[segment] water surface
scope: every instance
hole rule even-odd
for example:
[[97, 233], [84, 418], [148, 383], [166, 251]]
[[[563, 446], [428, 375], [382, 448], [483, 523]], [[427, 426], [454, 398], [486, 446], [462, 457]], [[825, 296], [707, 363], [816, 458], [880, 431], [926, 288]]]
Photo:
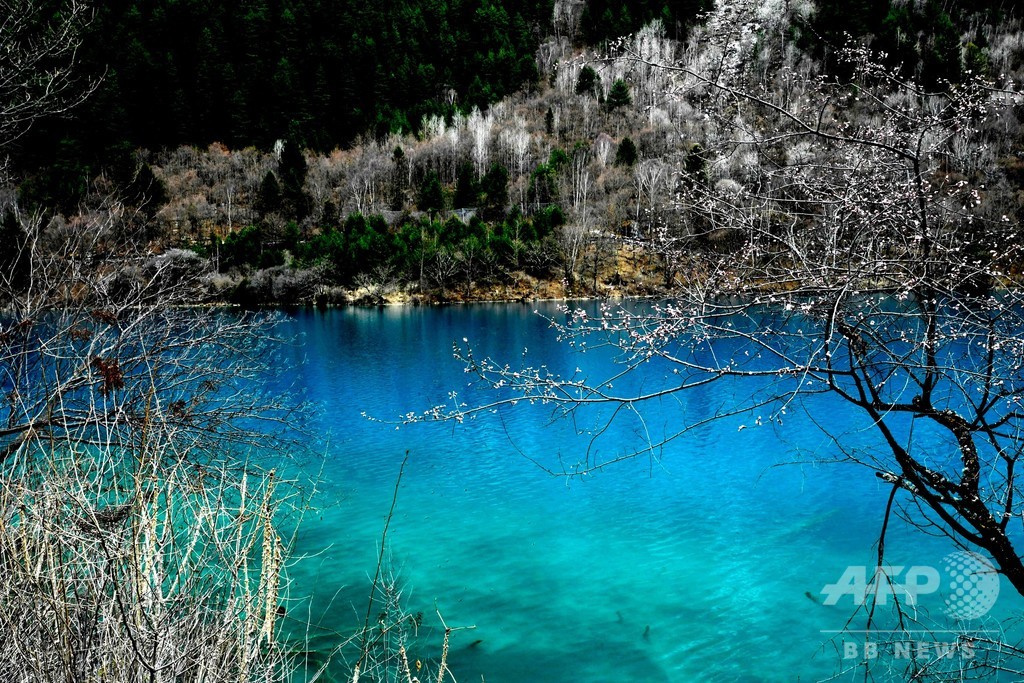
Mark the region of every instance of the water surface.
[[[402, 459], [409, 456], [388, 538], [389, 565], [402, 575], [409, 611], [425, 613], [414, 656], [427, 661], [440, 655], [435, 606], [450, 625], [477, 627], [454, 634], [449, 662], [459, 681], [518, 682], [607, 681], [817, 681], [853, 664], [830, 639], [856, 612], [852, 599], [824, 606], [821, 587], [838, 580], [848, 565], [875, 565], [875, 543], [889, 489], [865, 469], [817, 462], [836, 455], [835, 446], [823, 431], [795, 412], [784, 425], [755, 427], [756, 414], [727, 418], [654, 452], [580, 478], [553, 477], [529, 458], [548, 468], [580, 459], [591, 442], [575, 432], [604, 424], [608, 413], [588, 413], [579, 422], [551, 421], [549, 408], [524, 406], [467, 423], [400, 426], [386, 421], [447, 401], [450, 391], [472, 403], [489, 397], [466, 385], [470, 378], [452, 357], [452, 344], [468, 339], [477, 353], [517, 363], [523, 354], [558, 371], [596, 374], [608, 366], [608, 352], [578, 354], [560, 343], [533, 305], [479, 305], [437, 308], [348, 309], [294, 314], [288, 325], [303, 341], [287, 351], [299, 366], [296, 381], [322, 410], [317, 426], [326, 460], [316, 512], [304, 522], [296, 550], [308, 556], [290, 569], [292, 596], [313, 595], [290, 605], [291, 614], [313, 617], [310, 644], [323, 655], [361, 625], [382, 531]], [[615, 421], [595, 447], [598, 457], [642, 446], [647, 435], [668, 432], [683, 418], [712, 414], [730, 388], [722, 385], [646, 407], [642, 421], [627, 416]], [[897, 520], [888, 531], [887, 552], [891, 563], [940, 565], [951, 544], [913, 531]], [[810, 407], [823, 427], [855, 441], [874, 437], [841, 402], [824, 399]], [[337, 681], [351, 676], [344, 659], [350, 650], [334, 657], [328, 672]], [[1005, 615], [1020, 609], [1006, 585], [994, 614]], [[942, 598], [936, 594], [922, 610], [941, 617]], [[653, 367], [643, 382], [657, 382], [663, 371]], [[552, 304], [540, 311], [558, 316]]]

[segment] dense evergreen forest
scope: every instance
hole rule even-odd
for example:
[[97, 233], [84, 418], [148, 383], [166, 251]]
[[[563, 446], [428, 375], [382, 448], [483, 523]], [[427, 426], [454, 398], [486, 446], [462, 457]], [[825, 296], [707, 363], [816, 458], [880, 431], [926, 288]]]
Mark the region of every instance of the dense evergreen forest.
[[[1012, 6], [996, 0], [971, 3], [874, 0], [769, 2], [758, 8], [700, 0], [591, 0], [399, 0], [376, 4], [314, 0], [157, 0], [148, 3], [112, 2], [97, 5], [82, 46], [78, 67], [85, 77], [101, 78], [97, 91], [69, 118], [41, 121], [14, 149], [12, 164], [22, 205], [54, 212], [67, 219], [111, 196], [139, 210], [131, 219], [139, 238], [160, 248], [185, 247], [210, 260], [238, 298], [249, 300], [306, 300], [315, 283], [380, 290], [411, 285], [449, 297], [456, 282], [463, 296], [503, 296], [495, 290], [473, 294], [479, 283], [519, 283], [505, 295], [558, 294], [634, 280], [654, 266], [635, 253], [621, 256], [642, 225], [674, 220], [664, 207], [674, 182], [714, 164], [706, 132], [682, 125], [689, 110], [664, 101], [670, 82], [622, 60], [630, 45], [652, 40], [666, 54], [693, 53], [727, 18], [753, 11], [751, 59], [773, 69], [790, 68], [842, 78], [848, 66], [836, 55], [850, 37], [866, 43], [896, 71], [933, 89], [947, 88], [974, 74], [994, 78], [1020, 65], [1020, 47], [1006, 43], [1017, 25]], [[669, 269], [626, 291], [644, 293], [671, 282]], [[522, 289], [525, 280], [561, 280], [563, 287]], [[740, 179], [744, 169], [734, 168], [710, 180]]]
[[[552, 30], [553, 0], [400, 0], [381, 3], [311, 0], [160, 0], [144, 3], [119, 1], [98, 4], [79, 64], [84, 73], [103, 76], [100, 88], [71, 123], [44, 125], [18, 155], [24, 168], [38, 168], [58, 160], [57, 176], [41, 187], [42, 199], [69, 205], [81, 198], [84, 178], [98, 166], [125, 164], [124, 156], [139, 147], [153, 150], [185, 144], [204, 146], [216, 141], [232, 147], [270, 147], [276, 139], [288, 138], [318, 151], [351, 144], [359, 136], [415, 131], [424, 115], [483, 108], [521, 88], [536, 88], [539, 78], [535, 57], [539, 44]], [[662, 18], [680, 32], [707, 3], [700, 0], [636, 0], [612, 7], [596, 3], [583, 11], [580, 39], [597, 42], [634, 31], [652, 18]]]
[[59, 166], [40, 191], [65, 205], [79, 200], [83, 190], [80, 176], [95, 172], [98, 166], [123, 164], [125, 155], [140, 147], [153, 150], [185, 144], [204, 146], [216, 140], [233, 147], [270, 147], [276, 139], [287, 137], [320, 150], [351, 144], [361, 133], [380, 135], [393, 130], [411, 130], [425, 113], [448, 114], [457, 107], [485, 106], [524, 85], [538, 82], [534, 52], [550, 26], [551, 1], [489, 0], [367, 3], [306, 0], [224, 2], [220, 0], [159, 0], [145, 3], [119, 2], [99, 3], [83, 47], [80, 69], [103, 78], [100, 88], [70, 123], [44, 125], [21, 151], [21, 163], [28, 168], [50, 164], [55, 157]]
[[[103, 167], [118, 169], [135, 148], [155, 150], [184, 144], [268, 147], [285, 136], [319, 152], [350, 145], [361, 135], [380, 137], [392, 132], [416, 132], [424, 115], [483, 109], [520, 88], [538, 88], [537, 49], [550, 33], [568, 34], [577, 46], [594, 45], [632, 33], [655, 18], [661, 21], [671, 38], [684, 41], [688, 28], [713, 6], [711, 0], [647, 0], [572, 2], [545, 0], [449, 0], [371, 3], [298, 0], [225, 2], [214, 0], [157, 0], [149, 3], [113, 2], [98, 4], [80, 59], [81, 73], [102, 77], [101, 87], [73, 119], [41, 125], [16, 156], [22, 168], [36, 172], [39, 202], [71, 206], [80, 199], [91, 176]], [[999, 0], [970, 3], [891, 3], [887, 0], [825, 1], [817, 3], [817, 13], [799, 30], [803, 49], [822, 55], [846, 34], [877, 36], [877, 45], [905, 65], [924, 60], [926, 81], [959, 77], [960, 33], [979, 21], [998, 22], [1008, 10]], [[985, 46], [980, 33], [968, 58], [976, 60]]]

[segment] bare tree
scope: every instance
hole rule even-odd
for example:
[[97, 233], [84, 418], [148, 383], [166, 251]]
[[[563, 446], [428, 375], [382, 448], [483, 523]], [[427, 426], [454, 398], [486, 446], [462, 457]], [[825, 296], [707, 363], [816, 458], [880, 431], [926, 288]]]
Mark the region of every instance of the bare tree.
[[482, 113], [475, 107], [468, 117], [466, 126], [470, 136], [472, 147], [472, 157], [477, 178], [482, 177], [489, 163], [491, 135], [494, 122], [492, 112]]
[[568, 182], [571, 188], [572, 201], [571, 210], [574, 214], [583, 215], [587, 212], [588, 200], [592, 184], [592, 178], [589, 167], [590, 157], [589, 149], [581, 144], [574, 149], [570, 161]]
[[[278, 343], [273, 317], [238, 315], [193, 307], [202, 295], [208, 264], [191, 252], [172, 250], [159, 255], [145, 252], [134, 242], [134, 216], [114, 200], [98, 202], [70, 220], [24, 212], [14, 191], [0, 197], [8, 240], [0, 254], [0, 598], [0, 679], [28, 681], [286, 681], [290, 655], [280, 641], [280, 618], [286, 611], [281, 576], [288, 541], [282, 537], [292, 484], [265, 467], [262, 453], [273, 452], [279, 465], [283, 433], [294, 428], [295, 407], [287, 396], [272, 397], [259, 388], [266, 375], [269, 346]], [[25, 132], [37, 118], [63, 114], [86, 97], [95, 83], [75, 78], [75, 56], [91, 11], [78, 0], [0, 2], [0, 150]], [[222, 167], [227, 155], [217, 154], [216, 170]], [[205, 181], [224, 181], [224, 173]]]
[[0, 52], [0, 150], [26, 132], [35, 120], [45, 116], [63, 115], [81, 103], [96, 86], [96, 82], [84, 78], [75, 71], [77, 52], [81, 44], [83, 30], [92, 18], [92, 11], [87, 3], [79, 0], [63, 0], [55, 6], [34, 0], [1, 0], [0, 5], [0, 45], [5, 46]]
[[268, 345], [276, 339], [273, 319], [191, 308], [202, 288], [207, 263], [189, 252], [171, 251], [159, 256], [139, 253], [123, 233], [123, 208], [110, 203], [70, 224], [21, 213], [16, 203], [3, 208], [18, 220], [23, 231], [0, 276], [0, 379], [5, 391], [0, 410], [0, 593], [4, 606], [0, 643], [0, 677], [5, 680], [244, 681], [284, 679], [288, 653], [280, 646], [277, 622], [284, 606], [279, 577], [287, 544], [279, 530], [291, 486], [261, 466], [260, 453], [286, 443], [275, 436], [295, 414], [285, 397], [266, 396], [255, 380], [267, 370]]
[[522, 118], [516, 116], [513, 121], [513, 127], [503, 130], [500, 137], [503, 145], [507, 151], [509, 162], [507, 166], [515, 171], [515, 182], [520, 188], [520, 208], [525, 211], [527, 182], [526, 175], [526, 169], [530, 148], [531, 137]]
[[636, 222], [639, 227], [641, 220], [641, 213], [646, 212], [648, 219], [648, 226], [654, 223], [654, 215], [658, 207], [665, 203], [658, 201], [660, 196], [667, 188], [669, 173], [668, 165], [662, 160], [657, 158], [640, 161], [634, 168], [634, 180], [637, 190], [636, 215]]
[[587, 228], [583, 222], [571, 221], [558, 227], [556, 234], [557, 243], [560, 249], [565, 285], [572, 290], [576, 282], [578, 268], [587, 244]]
[[[829, 392], [861, 413], [876, 439], [854, 445], [831, 433], [845, 460], [865, 466], [892, 489], [886, 519], [897, 512], [930, 533], [942, 533], [959, 546], [985, 554], [1016, 591], [1024, 596], [1024, 565], [1019, 544], [1024, 516], [1019, 468], [1024, 420], [1024, 302], [1013, 268], [1020, 256], [1019, 226], [990, 193], [1002, 171], [997, 167], [981, 168], [972, 150], [1007, 144], [995, 123], [1019, 103], [1019, 96], [976, 78], [933, 93], [875, 63], [866, 49], [846, 50], [853, 77], [843, 83], [817, 76], [783, 95], [742, 79], [737, 61], [724, 60], [705, 71], [674, 63], [647, 63], [676, 79], [678, 93], [727, 131], [709, 152], [713, 158], [748, 152], [773, 161], [753, 168], [745, 184], [720, 189], [693, 182], [676, 207], [707, 220], [706, 234], [722, 230], [738, 236], [724, 245], [692, 248], [690, 269], [672, 300], [647, 307], [604, 307], [598, 318], [575, 312], [551, 323], [566, 342], [596, 344], [596, 337], [620, 348], [619, 361], [603, 377], [553, 376], [546, 367], [513, 366], [459, 352], [481, 381], [513, 394], [486, 406], [429, 411], [427, 417], [463, 419], [467, 413], [531, 399], [570, 414], [594, 404], [610, 404], [622, 411], [642, 411], [645, 403], [721, 382], [745, 385], [713, 417], [690, 421], [686, 415], [638, 452], [648, 452], [714, 420], [755, 411], [767, 425], [793, 419], [804, 397]], [[607, 449], [592, 447], [561, 472], [570, 475], [601, 468], [636, 451], [595, 459]], [[623, 375], [645, 371], [655, 363], [672, 371], [645, 376], [640, 393], [620, 392]], [[879, 566], [883, 566], [884, 530], [879, 543]], [[792, 92], [808, 93], [795, 107]], [[929, 433], [929, 448], [922, 447], [920, 433]], [[907, 673], [937, 673], [939, 666]]]
[[345, 206], [355, 213], [371, 214], [379, 212], [383, 208], [385, 196], [386, 183], [389, 167], [387, 155], [374, 145], [365, 145], [360, 148], [360, 155], [351, 163], [348, 174], [348, 197]]
[[575, 41], [585, 3], [575, 0], [558, 0], [554, 5], [552, 22], [556, 37], [560, 40], [563, 36], [570, 41]]
[[610, 154], [614, 144], [611, 138], [606, 133], [601, 133], [596, 139], [593, 146], [594, 155], [599, 164], [602, 169], [607, 166]]
[[446, 246], [434, 249], [426, 261], [426, 270], [430, 280], [439, 288], [442, 299], [448, 299], [448, 290], [453, 280], [460, 270], [460, 257], [456, 249]]

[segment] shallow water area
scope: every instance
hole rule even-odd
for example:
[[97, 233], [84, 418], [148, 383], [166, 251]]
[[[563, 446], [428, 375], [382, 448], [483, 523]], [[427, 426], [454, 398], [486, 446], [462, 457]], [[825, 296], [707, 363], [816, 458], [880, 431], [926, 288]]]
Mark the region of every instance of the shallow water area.
[[[442, 647], [435, 607], [450, 626], [476, 626], [453, 634], [449, 663], [459, 681], [518, 682], [626, 680], [635, 681], [782, 681], [822, 679], [849, 667], [845, 680], [860, 676], [834, 636], [857, 611], [852, 596], [827, 606], [822, 590], [852, 565], [871, 566], [889, 488], [866, 469], [819, 462], [835, 455], [834, 443], [816, 426], [796, 413], [782, 425], [756, 426], [756, 413], [726, 418], [653, 451], [582, 477], [555, 477], [530, 460], [550, 469], [586, 456], [608, 457], [671, 430], [684, 416], [707, 415], [724, 402], [715, 387], [646, 406], [640, 418], [618, 417], [595, 444], [575, 432], [606, 425], [608, 411], [587, 413], [579, 421], [551, 420], [551, 407], [523, 405], [463, 423], [396, 425], [402, 415], [446, 402], [451, 392], [471, 405], [492, 395], [466, 385], [471, 378], [452, 357], [452, 344], [468, 339], [476, 355], [517, 363], [523, 356], [561, 372], [598, 376], [613, 356], [600, 348], [582, 355], [558, 342], [540, 312], [558, 317], [556, 305], [483, 304], [451, 307], [402, 307], [295, 312], [286, 325], [303, 340], [287, 351], [299, 368], [295, 381], [321, 410], [317, 426], [326, 460], [316, 512], [305, 519], [295, 550], [306, 557], [290, 568], [290, 613], [314, 619], [309, 646], [324, 656], [362, 624], [381, 536], [402, 459], [409, 453], [387, 539], [387, 557], [406, 585], [408, 610], [425, 613], [414, 655], [435, 661]], [[918, 533], [894, 519], [887, 535], [887, 557], [894, 565], [939, 564], [954, 548], [946, 541]], [[848, 432], [857, 421], [844, 405], [827, 397], [808, 407], [825, 427]], [[327, 671], [335, 680], [351, 679], [351, 649], [334, 656]], [[1006, 585], [992, 616], [1019, 613], [1021, 604]], [[937, 615], [944, 604], [940, 593], [922, 598], [920, 608]], [[653, 366], [644, 382], [657, 383], [665, 371]], [[856, 430], [850, 438], [871, 438]]]

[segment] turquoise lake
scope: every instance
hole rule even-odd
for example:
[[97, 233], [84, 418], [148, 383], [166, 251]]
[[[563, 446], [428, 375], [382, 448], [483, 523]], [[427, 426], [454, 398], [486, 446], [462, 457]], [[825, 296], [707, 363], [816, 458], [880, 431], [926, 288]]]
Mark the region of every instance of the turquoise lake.
[[[889, 489], [867, 469], [824, 462], [838, 453], [822, 428], [854, 442], [874, 436], [844, 404], [825, 396], [805, 405], [818, 425], [794, 408], [783, 425], [756, 426], [757, 413], [724, 418], [665, 447], [586, 476], [567, 479], [543, 471], [581, 459], [591, 441], [576, 432], [605, 424], [609, 411], [585, 413], [576, 423], [552, 419], [550, 407], [522, 405], [461, 424], [395, 425], [402, 415], [446, 402], [451, 391], [472, 405], [494, 395], [466, 385], [472, 379], [452, 356], [453, 343], [468, 339], [476, 354], [517, 363], [527, 348], [529, 362], [597, 378], [607, 373], [612, 355], [599, 349], [581, 355], [558, 342], [543, 315], [560, 316], [556, 305], [483, 305], [304, 311], [290, 314], [284, 327], [299, 340], [281, 351], [296, 369], [287, 375], [319, 410], [313, 430], [323, 441], [312, 445], [325, 459], [313, 511], [303, 520], [294, 551], [302, 557], [289, 568], [291, 627], [309, 618], [310, 671], [362, 624], [382, 532], [402, 459], [409, 455], [388, 537], [387, 552], [405, 587], [407, 608], [425, 615], [411, 655], [425, 662], [437, 660], [442, 646], [436, 607], [450, 626], [476, 626], [453, 634], [448, 663], [459, 682], [672, 681], [764, 681], [865, 680], [856, 659], [844, 659], [843, 641], [859, 642], [857, 634], [835, 635], [864, 621], [849, 595], [829, 606], [822, 591], [852, 566], [875, 567], [877, 538]], [[618, 417], [593, 447], [601, 458], [642, 447], [648, 435], [662, 435], [686, 416], [711, 415], [724, 399], [715, 392], [743, 390], [719, 385], [644, 407], [643, 419]], [[894, 518], [886, 539], [886, 558], [890, 564], [940, 566], [955, 546], [943, 538], [925, 535]], [[964, 627], [987, 630], [1024, 610], [1006, 582], [988, 618]], [[943, 589], [920, 597], [919, 614], [939, 632], [952, 627], [943, 622]], [[355, 648], [334, 652], [321, 680], [350, 680]], [[664, 371], [654, 367], [635, 386], [657, 385]], [[904, 680], [898, 661], [890, 680]]]

